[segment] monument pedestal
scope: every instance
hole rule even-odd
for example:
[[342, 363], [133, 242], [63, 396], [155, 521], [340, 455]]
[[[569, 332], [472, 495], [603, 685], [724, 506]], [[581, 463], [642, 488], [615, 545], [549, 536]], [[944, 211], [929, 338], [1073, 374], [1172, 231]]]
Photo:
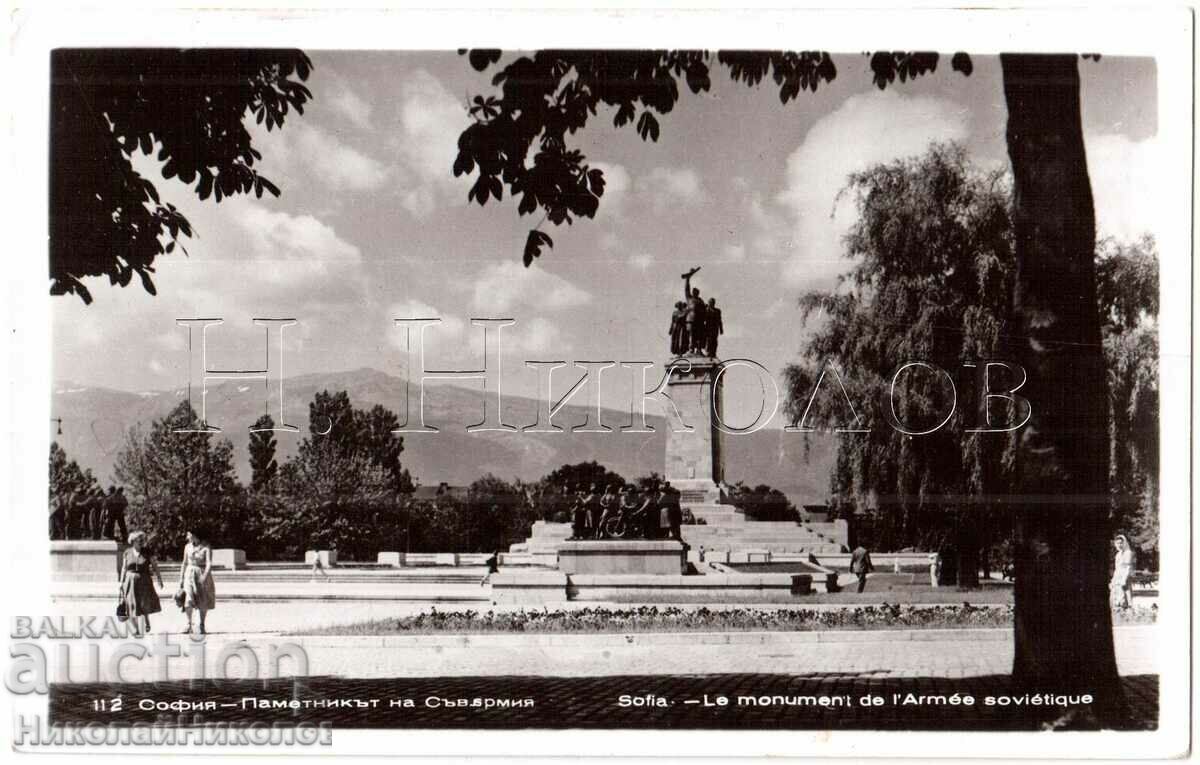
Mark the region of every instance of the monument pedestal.
[[667, 540], [600, 540], [570, 541], [562, 543], [558, 552], [558, 570], [565, 574], [647, 574], [679, 576], [686, 570], [686, 547], [680, 540], [671, 539]]
[[722, 432], [717, 426], [718, 418], [723, 416], [722, 380], [717, 374], [722, 364], [719, 360], [698, 356], [685, 356], [665, 362], [668, 373], [667, 393], [674, 404], [684, 424], [693, 430], [680, 432], [680, 425], [669, 417], [664, 477], [681, 492], [681, 500], [686, 504], [716, 504], [720, 502], [720, 483], [724, 480], [723, 465]]
[[86, 581], [118, 581], [120, 574], [119, 554], [121, 549], [115, 540], [50, 540], [50, 553], [51, 577], [55, 580]]

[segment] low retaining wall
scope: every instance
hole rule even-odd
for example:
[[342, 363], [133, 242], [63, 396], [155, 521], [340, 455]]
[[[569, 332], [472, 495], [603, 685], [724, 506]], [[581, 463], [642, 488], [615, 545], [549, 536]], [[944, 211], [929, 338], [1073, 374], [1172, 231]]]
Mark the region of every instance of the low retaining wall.
[[217, 569], [234, 570], [238, 570], [245, 569], [247, 565], [246, 556], [244, 551], [239, 549], [225, 548], [220, 549], [216, 549], [212, 551], [212, 566]]
[[391, 551], [377, 553], [377, 564], [398, 567], [414, 567], [463, 566], [467, 567], [484, 566], [493, 555], [489, 553], [404, 553]]
[[605, 574], [570, 574], [554, 571], [499, 573], [490, 578], [492, 598], [496, 604], [549, 604], [570, 601], [586, 601], [647, 604], [703, 602], [714, 603], [776, 603], [793, 602], [814, 592], [837, 590], [837, 573], [823, 570], [811, 573], [743, 574], [713, 570], [703, 575]]
[[[896, 553], [879, 553], [871, 552], [870, 556], [876, 572], [883, 573], [896, 570], [897, 563], [901, 572], [906, 573], [921, 571], [928, 572], [930, 564], [928, 552]], [[841, 554], [815, 554], [816, 558], [821, 565], [830, 568], [845, 571], [849, 570], [851, 555], [847, 553]]]
[[628, 574], [661, 576], [682, 575], [686, 563], [684, 543], [673, 540], [628, 540], [570, 541], [562, 543], [558, 552], [558, 569], [569, 575], [623, 575]]
[[319, 560], [322, 567], [327, 568], [337, 565], [337, 550], [320, 550], [318, 551], [310, 550], [305, 552], [305, 565], [312, 565], [315, 561]]
[[120, 574], [120, 553], [122, 549], [115, 540], [51, 540], [50, 545], [51, 580], [84, 581], [117, 581]]

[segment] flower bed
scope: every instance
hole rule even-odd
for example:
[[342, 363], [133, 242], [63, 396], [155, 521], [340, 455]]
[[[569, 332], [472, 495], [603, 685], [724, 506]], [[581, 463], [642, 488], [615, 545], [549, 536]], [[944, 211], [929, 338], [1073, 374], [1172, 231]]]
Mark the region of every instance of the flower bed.
[[[521, 633], [597, 633], [852, 630], [988, 628], [1010, 627], [1013, 622], [1013, 606], [974, 606], [970, 604], [929, 606], [885, 604], [828, 609], [789, 609], [739, 608], [719, 609], [646, 606], [626, 609], [592, 608], [565, 610], [472, 611], [431, 611], [411, 616], [323, 628], [306, 634], [349, 635]], [[1114, 613], [1115, 624], [1153, 624], [1157, 617], [1157, 606], [1138, 607]]]

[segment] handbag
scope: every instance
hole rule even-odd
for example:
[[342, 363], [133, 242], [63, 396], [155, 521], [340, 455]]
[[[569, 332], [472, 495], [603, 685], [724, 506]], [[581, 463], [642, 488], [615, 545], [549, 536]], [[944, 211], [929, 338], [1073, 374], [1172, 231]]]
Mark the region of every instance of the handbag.
[[124, 622], [128, 620], [128, 607], [126, 602], [122, 599], [118, 603], [116, 607], [116, 617], [120, 622]]
[[173, 597], [175, 604], [178, 608], [183, 609], [186, 601], [186, 596], [184, 591], [181, 587], [175, 593]]

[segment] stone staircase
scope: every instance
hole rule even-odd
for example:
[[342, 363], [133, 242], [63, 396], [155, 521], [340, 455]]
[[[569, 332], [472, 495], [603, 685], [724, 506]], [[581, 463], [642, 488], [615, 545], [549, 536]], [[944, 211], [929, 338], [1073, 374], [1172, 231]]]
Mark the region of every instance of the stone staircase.
[[[844, 551], [847, 540], [847, 528], [844, 521], [825, 523], [806, 523], [750, 521], [734, 506], [722, 504], [690, 504], [686, 502], [681, 503], [698, 518], [703, 518], [706, 523], [685, 525], [680, 528], [683, 540], [695, 550], [702, 546], [707, 550], [737, 552], [750, 550], [771, 552], [776, 554], [791, 553], [836, 554]], [[512, 545], [509, 552], [547, 555], [557, 553], [559, 547], [571, 534], [571, 524], [539, 521], [534, 524], [530, 536], [525, 542]]]
[[723, 504], [684, 504], [695, 516], [704, 520], [703, 524], [685, 525], [680, 529], [683, 540], [693, 548], [734, 552], [749, 550], [765, 550], [774, 553], [804, 553], [825, 554], [842, 552], [847, 539], [845, 522], [819, 523], [800, 523], [784, 521], [750, 521], [735, 506]]

